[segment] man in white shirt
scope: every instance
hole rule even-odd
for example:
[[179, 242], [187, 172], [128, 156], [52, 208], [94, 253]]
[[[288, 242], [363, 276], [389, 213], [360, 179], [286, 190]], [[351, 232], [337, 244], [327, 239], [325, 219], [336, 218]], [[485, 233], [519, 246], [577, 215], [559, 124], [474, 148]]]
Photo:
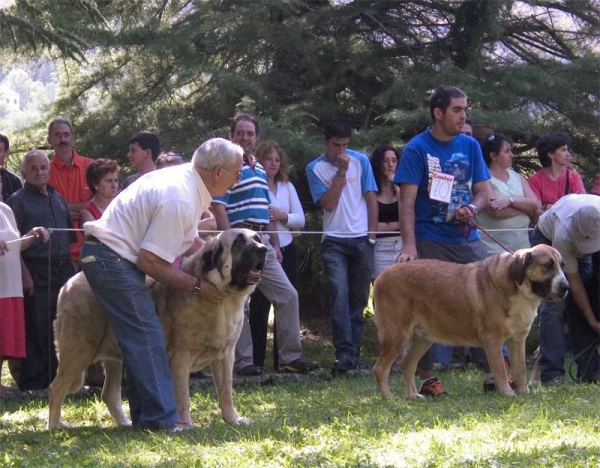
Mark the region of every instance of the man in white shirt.
[[186, 428], [179, 421], [175, 406], [172, 382], [162, 329], [149, 291], [145, 286], [145, 275], [149, 276], [170, 287], [182, 289], [182, 294], [196, 294], [212, 301], [220, 301], [225, 296], [206, 280], [188, 275], [172, 264], [178, 256], [196, 251], [202, 242], [198, 238], [197, 227], [203, 213], [210, 205], [213, 196], [223, 195], [237, 180], [242, 166], [242, 148], [224, 139], [214, 138], [203, 143], [195, 152], [191, 164], [182, 165], [149, 174], [118, 195], [99, 220], [85, 223], [85, 240], [81, 255], [82, 269], [96, 297], [101, 304], [121, 347], [128, 376], [128, 393], [132, 423], [136, 426], [147, 429], [167, 429], [177, 432]]

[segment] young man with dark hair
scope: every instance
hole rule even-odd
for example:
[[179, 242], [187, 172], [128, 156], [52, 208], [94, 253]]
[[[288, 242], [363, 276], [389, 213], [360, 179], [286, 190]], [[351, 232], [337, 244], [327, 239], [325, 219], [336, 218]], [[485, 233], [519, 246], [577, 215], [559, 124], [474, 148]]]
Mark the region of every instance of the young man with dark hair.
[[129, 142], [129, 148], [127, 156], [130, 162], [131, 168], [137, 170], [136, 174], [130, 175], [124, 180], [122, 189], [125, 189], [143, 175], [156, 170], [156, 161], [161, 151], [159, 138], [155, 134], [147, 132], [140, 132], [131, 138]]
[[8, 137], [4, 134], [0, 132], [0, 201], [6, 201], [10, 195], [23, 187], [23, 184], [17, 175], [10, 171], [5, 166], [5, 161], [9, 154], [10, 143]]
[[306, 172], [313, 201], [321, 205], [324, 211], [323, 224], [324, 235], [321, 246], [322, 256], [329, 287], [333, 342], [335, 349], [335, 358], [332, 369], [332, 374], [342, 374], [361, 367], [360, 358], [364, 325], [363, 314], [368, 301], [378, 216], [377, 187], [370, 162], [366, 155], [347, 148], [351, 134], [351, 126], [345, 120], [333, 120], [324, 126], [325, 152], [306, 166]]
[[[431, 96], [430, 107], [433, 123], [426, 131], [413, 138], [405, 147], [394, 180], [400, 187], [400, 197], [401, 213], [400, 228], [403, 238], [403, 245], [397, 260], [403, 262], [424, 258], [429, 258], [464, 264], [485, 259], [487, 252], [476, 230], [470, 231], [466, 239], [460, 226], [470, 222], [479, 211], [484, 210], [493, 194], [489, 180], [491, 176], [482, 156], [480, 146], [476, 140], [461, 134], [466, 119], [467, 97], [463, 91], [453, 86], [439, 86]], [[420, 393], [429, 396], [438, 396], [445, 393], [443, 387], [433, 373], [433, 360], [436, 346], [432, 346], [419, 363], [418, 372], [422, 382]], [[484, 387], [494, 376], [488, 372]]]

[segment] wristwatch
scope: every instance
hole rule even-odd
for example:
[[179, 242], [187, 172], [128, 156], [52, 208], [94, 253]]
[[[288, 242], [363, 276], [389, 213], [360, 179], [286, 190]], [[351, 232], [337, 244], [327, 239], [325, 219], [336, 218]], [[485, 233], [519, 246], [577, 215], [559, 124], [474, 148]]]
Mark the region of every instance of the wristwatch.
[[514, 202], [514, 199], [511, 195], [509, 198], [509, 202], [510, 202], [509, 206], [512, 206]]
[[474, 214], [477, 215], [478, 213], [477, 209], [474, 204], [470, 204], [466, 205], [468, 206], [472, 209]]
[[197, 296], [200, 294], [201, 288], [201, 280], [200, 278], [196, 278], [194, 287], [193, 294]]
[[371, 245], [375, 245], [376, 244], [376, 240], [368, 237], [367, 239], [368, 241]]

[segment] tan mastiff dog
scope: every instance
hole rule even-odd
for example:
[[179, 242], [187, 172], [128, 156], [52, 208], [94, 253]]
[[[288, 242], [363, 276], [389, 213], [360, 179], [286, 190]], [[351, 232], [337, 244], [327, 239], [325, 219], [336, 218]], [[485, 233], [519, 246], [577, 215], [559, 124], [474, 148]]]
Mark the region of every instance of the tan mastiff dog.
[[508, 382], [501, 349], [503, 342], [507, 343], [518, 393], [526, 393], [525, 342], [541, 299], [556, 301], [564, 298], [568, 290], [568, 283], [561, 268], [563, 261], [558, 251], [546, 245], [540, 245], [533, 248], [519, 250], [513, 255], [506, 253], [491, 256], [482, 261], [464, 265], [434, 260], [420, 260], [392, 265], [375, 280], [373, 298], [380, 350], [380, 354], [373, 371], [379, 389], [384, 396], [392, 396], [388, 383], [390, 368], [405, 344], [410, 340], [410, 348], [401, 365], [402, 372], [406, 385], [408, 398], [422, 398], [415, 385], [415, 374], [419, 360], [433, 343], [483, 347], [499, 391], [510, 396], [515, 395]]
[[[164, 330], [174, 387], [176, 406], [181, 422], [193, 426], [189, 406], [189, 373], [210, 365], [217, 392], [223, 419], [230, 424], [250, 425], [250, 420], [239, 416], [233, 405], [232, 394], [232, 378], [235, 346], [242, 329], [245, 302], [260, 280], [267, 250], [256, 233], [246, 229], [229, 229], [210, 241], [198, 253], [183, 261], [181, 269], [192, 276], [206, 278], [220, 290], [230, 293], [221, 303], [213, 303], [191, 293], [167, 287], [148, 278], [147, 283], [152, 289], [152, 296]], [[76, 391], [82, 386], [85, 369], [93, 362], [102, 361], [105, 372], [105, 381], [102, 392], [102, 399], [107, 405], [111, 415], [119, 425], [131, 425], [124, 413], [121, 404], [122, 356], [118, 343], [83, 273], [79, 273], [67, 282], [59, 293], [57, 318], [54, 323], [56, 347], [60, 359], [57, 374], [49, 389], [49, 429], [69, 426], [61, 420], [61, 407], [67, 393]]]

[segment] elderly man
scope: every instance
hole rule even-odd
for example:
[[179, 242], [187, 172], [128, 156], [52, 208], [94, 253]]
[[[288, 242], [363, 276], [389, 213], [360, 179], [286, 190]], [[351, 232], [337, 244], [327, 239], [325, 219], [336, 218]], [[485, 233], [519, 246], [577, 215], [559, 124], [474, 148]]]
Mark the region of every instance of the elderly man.
[[[75, 239], [74, 233], [66, 231], [53, 231], [50, 244], [45, 244], [40, 240], [35, 240], [29, 249], [21, 254], [35, 285], [33, 295], [25, 298], [26, 332], [26, 346], [27, 358], [19, 362], [11, 363], [11, 369], [18, 385], [21, 390], [46, 389], [56, 374], [57, 362], [51, 325], [56, 315], [56, 307], [59, 290], [66, 281], [75, 273], [69, 257], [69, 246]], [[35, 150], [27, 153], [22, 160], [22, 175], [25, 181], [24, 187], [12, 195], [6, 202], [13, 210], [19, 231], [26, 232], [37, 226], [62, 229], [73, 228], [68, 206], [64, 199], [53, 187], [48, 184], [50, 165], [48, 158], [43, 152]]]
[[121, 347], [128, 376], [128, 393], [132, 423], [136, 426], [147, 429], [167, 429], [178, 432], [187, 428], [178, 421], [164, 335], [149, 291], [145, 285], [145, 275], [149, 276], [170, 287], [182, 289], [182, 294], [196, 294], [213, 301], [223, 300], [224, 295], [205, 279], [191, 276], [181, 271], [173, 262], [179, 256], [196, 250], [199, 243], [197, 227], [203, 213], [211, 203], [213, 196], [223, 195], [236, 181], [242, 166], [242, 148], [223, 139], [215, 138], [205, 142], [195, 152], [191, 163], [148, 174], [117, 196], [105, 211], [101, 219], [85, 223], [85, 239], [81, 256], [82, 269], [96, 297], [102, 306]]
[[[592, 308], [585, 286], [586, 281], [593, 276], [592, 263], [590, 255], [600, 251], [600, 197], [593, 195], [573, 194], [562, 197], [543, 214], [532, 234], [531, 241], [532, 245], [545, 244], [551, 245], [560, 252], [565, 263], [564, 271], [570, 286], [569, 294], [573, 307], [568, 307], [566, 311], [568, 325], [577, 327], [577, 333], [572, 335], [571, 346], [578, 368], [578, 377], [585, 381], [600, 381], [600, 367], [598, 349], [600, 334], [600, 310]], [[541, 383], [546, 384], [562, 382], [564, 377], [564, 356], [567, 349], [567, 344], [564, 338], [565, 308], [566, 300], [556, 303], [542, 302], [540, 309], [540, 349]]]
[[[49, 183], [61, 194], [68, 204], [74, 227], [79, 229], [79, 213], [91, 199], [92, 195], [86, 180], [86, 169], [94, 160], [79, 155], [74, 148], [74, 134], [71, 122], [65, 118], [59, 117], [50, 122], [48, 126], [48, 134], [47, 141], [52, 146], [53, 150]], [[81, 233], [77, 232], [77, 241], [71, 245], [71, 259], [74, 263], [75, 268], [78, 268], [77, 264], [83, 238]]]

